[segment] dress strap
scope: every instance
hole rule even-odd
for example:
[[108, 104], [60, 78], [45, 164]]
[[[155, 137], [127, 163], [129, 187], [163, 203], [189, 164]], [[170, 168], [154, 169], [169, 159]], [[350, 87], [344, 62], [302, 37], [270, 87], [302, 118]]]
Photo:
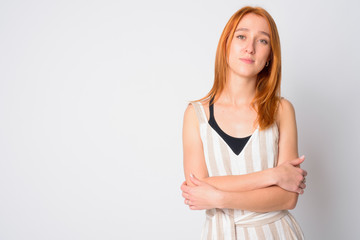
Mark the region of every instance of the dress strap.
[[202, 102], [190, 102], [193, 106], [195, 110], [199, 123], [200, 124], [206, 123], [207, 122], [207, 118], [205, 112], [201, 103]]

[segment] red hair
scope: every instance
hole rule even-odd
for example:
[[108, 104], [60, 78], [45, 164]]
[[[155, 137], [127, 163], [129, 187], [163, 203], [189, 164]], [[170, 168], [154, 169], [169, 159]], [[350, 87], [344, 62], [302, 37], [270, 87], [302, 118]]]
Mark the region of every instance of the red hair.
[[258, 7], [251, 7], [247, 6], [240, 9], [230, 18], [223, 31], [219, 41], [216, 54], [214, 83], [212, 88], [206, 96], [198, 101], [206, 100], [207, 101], [213, 98], [215, 103], [225, 86], [228, 67], [227, 61], [229, 54], [230, 45], [236, 29], [241, 19], [247, 14], [252, 13], [265, 18], [268, 23], [270, 31], [270, 43], [271, 49], [269, 65], [260, 72], [257, 77], [255, 97], [252, 101], [252, 105], [257, 112], [257, 122], [261, 129], [265, 129], [275, 122], [276, 114], [280, 100], [281, 68], [281, 56], [280, 41], [276, 25], [270, 14], [262, 8]]

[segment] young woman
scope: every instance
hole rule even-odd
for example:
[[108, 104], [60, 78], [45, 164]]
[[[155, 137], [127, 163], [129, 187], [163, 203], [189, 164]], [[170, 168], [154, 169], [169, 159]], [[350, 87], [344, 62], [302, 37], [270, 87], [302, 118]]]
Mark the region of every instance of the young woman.
[[206, 209], [206, 220], [202, 233], [202, 239], [304, 239], [303, 234], [296, 221], [287, 210], [295, 208], [298, 198], [298, 194], [302, 194], [305, 186], [306, 171], [299, 167], [305, 157], [298, 158], [296, 121], [293, 107], [289, 101], [280, 97], [281, 64], [280, 43], [276, 25], [271, 16], [263, 8], [244, 7], [233, 15], [223, 30], [216, 53], [214, 85], [206, 97], [190, 103], [185, 112], [183, 130], [184, 169], [186, 181], [182, 184], [181, 188], [185, 203], [193, 210]]

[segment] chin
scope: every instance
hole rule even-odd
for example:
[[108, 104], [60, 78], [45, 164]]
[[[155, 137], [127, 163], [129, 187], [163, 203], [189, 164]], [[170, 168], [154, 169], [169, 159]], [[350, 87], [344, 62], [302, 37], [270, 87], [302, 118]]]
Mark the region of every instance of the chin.
[[253, 78], [257, 76], [258, 72], [254, 72], [240, 71], [241, 72], [237, 72], [236, 74], [241, 77], [244, 78]]
[[239, 66], [237, 68], [233, 69], [230, 68], [230, 71], [234, 73], [233, 74], [243, 78], [253, 78], [257, 76], [261, 71], [263, 69], [257, 69], [253, 67]]

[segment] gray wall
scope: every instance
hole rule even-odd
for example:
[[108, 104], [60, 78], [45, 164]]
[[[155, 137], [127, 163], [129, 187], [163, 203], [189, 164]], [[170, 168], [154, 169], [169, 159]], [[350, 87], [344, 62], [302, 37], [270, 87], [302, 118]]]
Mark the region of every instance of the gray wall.
[[298, 120], [300, 154], [305, 154], [307, 158], [303, 166], [309, 172], [307, 189], [293, 212], [303, 229], [307, 239], [349, 239], [359, 235], [359, 193], [357, 181], [359, 168], [359, 93], [360, 32], [358, 12], [360, 5], [358, 1], [287, 1], [283, 0], [261, 1], [132, 1], [78, 1], [0, 1], [0, 240], [37, 239], [198, 239], [205, 216], [202, 211], [192, 212], [183, 204], [179, 187], [183, 180], [181, 134], [183, 112], [187, 101], [203, 97], [212, 85], [215, 50], [222, 30], [231, 15], [238, 9], [247, 4], [263, 6], [272, 14], [278, 25], [282, 44], [283, 68], [282, 94], [294, 104]]

